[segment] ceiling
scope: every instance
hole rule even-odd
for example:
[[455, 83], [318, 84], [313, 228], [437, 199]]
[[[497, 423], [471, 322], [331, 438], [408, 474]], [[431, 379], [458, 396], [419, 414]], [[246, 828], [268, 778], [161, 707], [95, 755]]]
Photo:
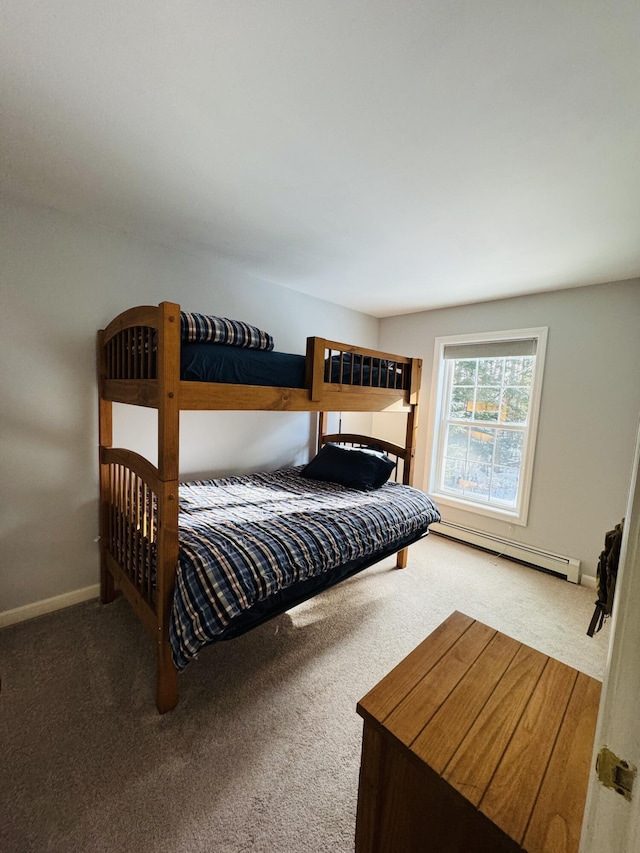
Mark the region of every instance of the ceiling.
[[213, 252], [260, 278], [377, 316], [382, 316], [640, 276], [640, 3], [635, 0], [415, 0], [64, 0], [4, 0], [0, 44], [3, 127], [0, 142], [2, 192], [189, 252]]

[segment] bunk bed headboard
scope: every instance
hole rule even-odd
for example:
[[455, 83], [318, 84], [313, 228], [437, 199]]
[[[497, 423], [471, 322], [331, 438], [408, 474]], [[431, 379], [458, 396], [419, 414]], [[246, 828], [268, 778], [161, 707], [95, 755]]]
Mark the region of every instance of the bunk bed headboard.
[[[157, 348], [157, 338], [162, 322], [161, 312], [157, 306], [140, 306], [121, 313], [102, 331], [102, 345], [103, 349], [102, 362], [103, 374], [106, 379], [117, 380], [140, 379], [155, 379], [157, 375], [157, 365], [155, 355]], [[175, 305], [177, 312], [179, 317], [179, 306]]]
[[329, 443], [349, 446], [355, 448], [363, 448], [381, 451], [394, 459], [396, 466], [392, 476], [392, 480], [405, 482], [404, 477], [406, 466], [407, 453], [405, 448], [387, 441], [359, 434], [347, 433], [333, 433], [319, 436], [319, 447]]

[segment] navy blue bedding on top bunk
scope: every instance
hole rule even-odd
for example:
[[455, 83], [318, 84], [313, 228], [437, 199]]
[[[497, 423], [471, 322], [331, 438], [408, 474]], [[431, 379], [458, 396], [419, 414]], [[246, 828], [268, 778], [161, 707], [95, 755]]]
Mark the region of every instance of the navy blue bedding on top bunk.
[[[296, 388], [305, 388], [305, 356], [294, 354], [207, 343], [193, 343], [182, 341], [180, 375], [182, 380]], [[351, 354], [346, 353], [342, 356], [332, 356], [330, 365], [331, 381], [354, 385], [377, 386], [382, 371], [382, 385], [386, 385], [388, 375], [397, 371], [396, 363], [354, 355], [352, 370]], [[324, 375], [330, 373], [328, 364]]]
[[187, 381], [198, 381], [298, 388], [305, 388], [305, 356], [299, 355], [225, 345], [213, 345], [209, 343], [188, 343], [183, 341], [181, 347], [181, 379]]

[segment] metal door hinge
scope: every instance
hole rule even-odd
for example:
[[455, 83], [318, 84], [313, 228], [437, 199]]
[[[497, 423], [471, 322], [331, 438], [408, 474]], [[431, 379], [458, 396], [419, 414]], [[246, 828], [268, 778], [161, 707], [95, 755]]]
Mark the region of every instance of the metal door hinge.
[[617, 756], [607, 747], [603, 747], [598, 754], [596, 762], [596, 771], [598, 778], [602, 784], [614, 790], [630, 801], [632, 797], [632, 792], [637, 770], [635, 766]]

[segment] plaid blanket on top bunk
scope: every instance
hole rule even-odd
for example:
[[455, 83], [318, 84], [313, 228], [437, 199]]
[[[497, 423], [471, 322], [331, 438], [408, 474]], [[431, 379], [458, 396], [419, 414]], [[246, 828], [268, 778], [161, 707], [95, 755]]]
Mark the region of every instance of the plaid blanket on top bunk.
[[288, 468], [273, 472], [182, 484], [180, 498], [180, 555], [170, 633], [174, 662], [182, 670], [204, 645], [216, 640], [233, 619], [256, 603], [302, 579], [314, 577], [350, 561], [375, 554], [388, 545], [414, 533], [425, 531], [430, 523], [439, 520], [438, 510], [427, 495], [416, 489], [391, 482], [372, 492], [357, 491], [325, 482], [311, 481], [300, 476], [300, 468]]

